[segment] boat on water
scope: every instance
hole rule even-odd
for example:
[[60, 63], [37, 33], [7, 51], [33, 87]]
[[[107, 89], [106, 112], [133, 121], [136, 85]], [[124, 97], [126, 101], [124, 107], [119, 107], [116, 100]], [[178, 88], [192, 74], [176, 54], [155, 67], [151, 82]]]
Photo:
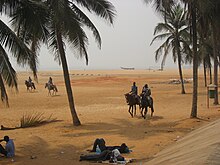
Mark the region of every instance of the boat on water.
[[131, 67], [121, 67], [121, 69], [126, 70], [135, 70], [135, 68]]

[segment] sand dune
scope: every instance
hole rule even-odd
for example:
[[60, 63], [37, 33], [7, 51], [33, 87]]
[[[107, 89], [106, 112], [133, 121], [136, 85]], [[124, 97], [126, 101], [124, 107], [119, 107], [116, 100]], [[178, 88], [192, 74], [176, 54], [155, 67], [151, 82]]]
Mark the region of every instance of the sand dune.
[[[83, 153], [87, 153], [86, 150], [91, 148], [94, 140], [101, 137], [106, 140], [107, 145], [119, 145], [124, 142], [134, 151], [130, 154], [124, 156], [137, 159], [133, 164], [138, 164], [146, 162], [152, 158], [160, 151], [175, 143], [191, 132], [203, 125], [206, 125], [220, 118], [219, 106], [213, 106], [210, 99], [210, 108], [207, 110], [206, 99], [206, 89], [204, 86], [202, 74], [199, 74], [198, 115], [201, 119], [190, 119], [191, 104], [192, 98], [192, 83], [185, 84], [187, 94], [183, 95], [180, 94], [181, 90], [179, 84], [169, 84], [170, 79], [178, 79], [178, 70], [159, 71], [145, 70], [131, 70], [85, 71], [76, 70], [70, 72], [71, 79], [76, 109], [83, 126], [73, 127], [70, 112], [68, 105], [64, 81], [62, 75], [62, 71], [51, 71], [39, 72], [38, 76], [39, 78], [36, 84], [36, 91], [28, 92], [25, 87], [24, 82], [31, 73], [25, 72], [19, 72], [18, 77], [19, 92], [7, 88], [11, 108], [7, 108], [0, 102], [0, 124], [9, 127], [14, 127], [19, 125], [19, 121], [23, 114], [29, 114], [37, 112], [43, 112], [45, 116], [52, 115], [61, 121], [32, 128], [4, 131], [0, 131], [0, 136], [8, 135], [13, 138], [16, 146], [16, 156], [13, 163], [10, 159], [0, 158], [0, 165], [14, 164], [19, 165], [61, 165], [65, 164], [69, 165], [86, 164], [90, 164], [87, 162], [79, 162], [79, 156]], [[133, 81], [136, 81], [139, 88], [139, 93], [144, 84], [148, 83], [151, 89], [155, 105], [155, 113], [153, 118], [150, 118], [149, 113], [146, 120], [140, 117], [139, 109], [136, 116], [132, 119], [128, 112], [128, 107], [125, 101], [124, 94], [129, 91]], [[44, 87], [50, 75], [58, 88], [57, 96], [48, 96], [48, 91]], [[192, 78], [192, 70], [183, 70], [184, 78], [188, 79]]]

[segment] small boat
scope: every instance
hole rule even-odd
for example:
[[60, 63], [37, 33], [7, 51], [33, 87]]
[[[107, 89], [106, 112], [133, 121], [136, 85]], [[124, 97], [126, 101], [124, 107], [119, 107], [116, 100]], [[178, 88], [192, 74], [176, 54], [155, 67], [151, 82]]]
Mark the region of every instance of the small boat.
[[134, 70], [136, 68], [132, 68], [128, 67], [130, 68], [126, 67], [121, 67], [121, 69], [126, 70]]

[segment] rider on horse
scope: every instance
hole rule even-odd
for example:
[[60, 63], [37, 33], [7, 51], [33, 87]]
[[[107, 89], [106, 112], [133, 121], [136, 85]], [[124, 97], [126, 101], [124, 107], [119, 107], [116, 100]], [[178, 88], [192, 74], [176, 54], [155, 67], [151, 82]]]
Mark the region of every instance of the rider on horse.
[[131, 91], [129, 92], [137, 101], [138, 102], [139, 101], [138, 92], [138, 87], [136, 86], [136, 82], [133, 82], [133, 86], [131, 86]]
[[145, 97], [150, 103], [151, 99], [151, 91], [149, 87], [148, 88], [148, 84], [145, 84], [143, 88], [142, 89], [142, 94], [141, 92], [142, 97]]
[[29, 75], [28, 81], [30, 85], [33, 83], [31, 77]]
[[48, 84], [49, 86], [53, 86], [52, 78], [50, 77], [49, 76]]

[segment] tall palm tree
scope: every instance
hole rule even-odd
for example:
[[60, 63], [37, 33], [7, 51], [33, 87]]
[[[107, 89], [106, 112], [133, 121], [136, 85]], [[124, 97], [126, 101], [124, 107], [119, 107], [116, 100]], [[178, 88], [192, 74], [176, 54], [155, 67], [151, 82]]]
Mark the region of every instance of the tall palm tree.
[[183, 82], [182, 66], [183, 56], [182, 58], [184, 47], [186, 50], [186, 48], [190, 49], [188, 43], [189, 39], [188, 24], [186, 17], [187, 14], [180, 5], [176, 5], [172, 7], [170, 11], [165, 11], [163, 10], [161, 11], [164, 17], [164, 19], [166, 15], [166, 20], [164, 20], [164, 23], [160, 23], [155, 27], [154, 34], [155, 36], [155, 34], [163, 32], [163, 33], [158, 35], [154, 37], [151, 43], [152, 44], [155, 40], [160, 39], [166, 39], [164, 43], [156, 50], [156, 57], [155, 55], [156, 62], [159, 58], [163, 51], [164, 53], [163, 55], [162, 66], [165, 62], [166, 57], [171, 50], [173, 55], [174, 62], [178, 61], [178, 66], [182, 89], [181, 93], [185, 95], [184, 80]]
[[[197, 22], [199, 5], [197, 4], [210, 4], [209, 1], [205, 0], [182, 0], [182, 1], [185, 5], [186, 8], [188, 8], [189, 13], [188, 17], [189, 16], [191, 31], [192, 46], [193, 62], [193, 89], [192, 106], [191, 113], [190, 117], [192, 118], [197, 117], [197, 110], [198, 92], [198, 64], [197, 45]], [[164, 7], [165, 6], [167, 10], [169, 10], [169, 3], [170, 1], [170, 6], [174, 3], [178, 2], [179, 1], [171, 0], [143, 0], [148, 3], [154, 1], [155, 4], [157, 4], [157, 7], [160, 6]], [[166, 5], [167, 3], [168, 5]]]
[[70, 44], [74, 46], [74, 49], [78, 50], [80, 56], [85, 58], [88, 65], [88, 56], [86, 48], [88, 44], [88, 39], [85, 32], [82, 27], [86, 26], [93, 31], [94, 36], [99, 46], [101, 46], [101, 38], [98, 31], [94, 25], [90, 20], [80, 9], [77, 5], [79, 5], [93, 12], [100, 17], [103, 18], [112, 24], [113, 23], [113, 19], [115, 15], [115, 10], [112, 4], [105, 0], [47, 0], [46, 3], [49, 7], [50, 21], [50, 47], [54, 49], [57, 54], [56, 55], [57, 59], [61, 59], [60, 60], [62, 64], [64, 77], [69, 104], [73, 120], [73, 125], [77, 126], [81, 124], [76, 112], [73, 96], [69, 74], [69, 71], [66, 58], [64, 46], [64, 41], [67, 40]]

